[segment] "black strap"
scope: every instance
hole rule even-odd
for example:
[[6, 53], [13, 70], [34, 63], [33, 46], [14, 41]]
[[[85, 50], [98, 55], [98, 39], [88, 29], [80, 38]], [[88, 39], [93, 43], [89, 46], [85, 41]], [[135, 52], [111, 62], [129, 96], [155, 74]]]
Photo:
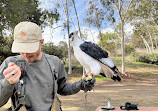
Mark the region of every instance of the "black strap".
[[20, 79], [20, 80], [17, 84], [16, 82], [15, 88], [16, 86], [18, 90], [13, 89], [15, 90], [13, 91], [14, 93], [12, 97], [11, 96], [12, 100], [12, 110], [14, 111], [18, 111], [23, 105], [24, 107], [26, 103], [25, 100], [25, 89], [24, 85], [25, 81], [24, 82], [24, 77], [26, 74], [25, 68], [26, 64], [25, 66], [26, 62], [22, 59], [20, 59], [17, 55], [16, 60], [16, 64], [23, 69]]
[[43, 54], [51, 70], [52, 75], [54, 83], [54, 97], [57, 93], [57, 87], [58, 89], [57, 82], [57, 73], [55, 69], [55, 64], [54, 66], [53, 60], [50, 56], [49, 54], [49, 56], [44, 54]]

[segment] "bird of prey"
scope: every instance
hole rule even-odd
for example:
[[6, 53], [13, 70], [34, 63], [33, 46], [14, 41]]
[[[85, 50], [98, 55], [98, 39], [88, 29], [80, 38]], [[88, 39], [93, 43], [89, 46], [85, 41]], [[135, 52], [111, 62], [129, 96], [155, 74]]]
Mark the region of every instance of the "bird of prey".
[[[121, 75], [121, 74], [116, 66], [113, 62], [111, 58], [109, 57], [107, 52], [100, 47], [98, 45], [91, 42], [84, 41], [81, 37], [78, 36], [78, 32], [76, 31], [77, 32], [72, 32], [69, 36], [70, 43], [73, 48], [74, 52], [74, 54], [76, 58], [86, 71], [86, 75], [94, 75], [99, 74], [105, 77], [110, 78], [116, 81], [121, 81], [121, 79], [119, 75]], [[82, 76], [85, 77], [85, 74]]]

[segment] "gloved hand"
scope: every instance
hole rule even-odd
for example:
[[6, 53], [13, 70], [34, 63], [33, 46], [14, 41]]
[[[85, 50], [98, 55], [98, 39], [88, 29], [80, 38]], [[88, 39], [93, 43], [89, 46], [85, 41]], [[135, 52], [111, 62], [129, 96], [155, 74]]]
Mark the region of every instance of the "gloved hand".
[[80, 85], [80, 89], [84, 91], [84, 92], [91, 91], [93, 88], [96, 81], [94, 77], [92, 75], [92, 79], [86, 80], [87, 79], [83, 79], [79, 81]]

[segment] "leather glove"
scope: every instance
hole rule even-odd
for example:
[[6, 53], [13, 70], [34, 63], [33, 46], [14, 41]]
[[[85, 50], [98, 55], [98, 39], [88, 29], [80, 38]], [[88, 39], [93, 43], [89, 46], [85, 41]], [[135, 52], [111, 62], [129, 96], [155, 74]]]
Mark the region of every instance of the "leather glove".
[[94, 77], [91, 77], [93, 78], [88, 80], [84, 79], [80, 80], [79, 83], [81, 83], [77, 85], [80, 85], [80, 89], [84, 91], [86, 94], [87, 91], [91, 91], [93, 88], [96, 81]]

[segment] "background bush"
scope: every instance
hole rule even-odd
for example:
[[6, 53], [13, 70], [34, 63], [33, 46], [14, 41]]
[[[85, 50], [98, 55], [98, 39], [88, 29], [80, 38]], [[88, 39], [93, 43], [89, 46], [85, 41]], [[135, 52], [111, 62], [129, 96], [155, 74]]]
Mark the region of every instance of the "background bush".
[[135, 52], [135, 48], [134, 47], [130, 45], [126, 45], [125, 48], [125, 54], [128, 55], [132, 53], [133, 52]]
[[139, 53], [135, 52], [131, 52], [130, 57], [132, 61], [138, 62], [140, 57]]
[[61, 45], [61, 44], [57, 46], [56, 46], [52, 43], [47, 43], [42, 46], [42, 51], [47, 54], [54, 55], [58, 57], [63, 60], [64, 63], [64, 65], [68, 54], [67, 46], [63, 46], [66, 44], [62, 45], [64, 44]]
[[135, 52], [134, 52], [130, 54], [131, 59], [134, 61], [138, 62], [142, 62], [151, 64], [155, 64], [158, 65], [158, 54], [154, 53], [156, 54], [147, 54], [141, 55]]

